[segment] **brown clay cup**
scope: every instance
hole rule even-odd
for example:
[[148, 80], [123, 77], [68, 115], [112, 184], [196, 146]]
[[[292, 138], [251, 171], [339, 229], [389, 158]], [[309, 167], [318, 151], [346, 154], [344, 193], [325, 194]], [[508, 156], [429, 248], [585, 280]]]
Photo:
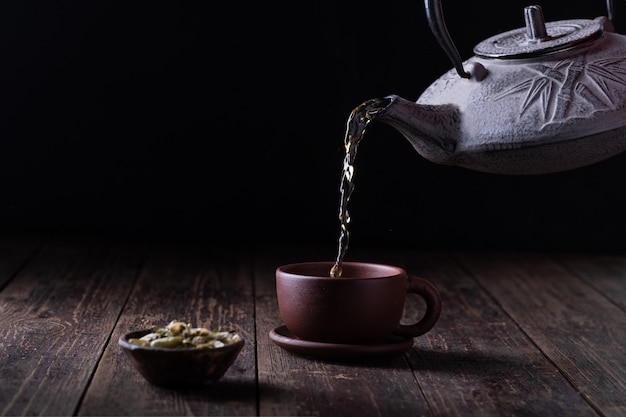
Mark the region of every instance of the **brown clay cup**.
[[[408, 337], [416, 337], [428, 332], [438, 320], [441, 310], [441, 301], [439, 293], [432, 283], [422, 278], [408, 275], [404, 269], [394, 266], [381, 264], [360, 262], [342, 262], [342, 277], [330, 278], [330, 271], [335, 262], [307, 262], [284, 265], [276, 268], [276, 289], [280, 315], [289, 332], [298, 338], [309, 341], [329, 343], [357, 344], [381, 343], [392, 335]], [[411, 324], [401, 324], [405, 302], [409, 293], [416, 293], [424, 299], [427, 310]]]

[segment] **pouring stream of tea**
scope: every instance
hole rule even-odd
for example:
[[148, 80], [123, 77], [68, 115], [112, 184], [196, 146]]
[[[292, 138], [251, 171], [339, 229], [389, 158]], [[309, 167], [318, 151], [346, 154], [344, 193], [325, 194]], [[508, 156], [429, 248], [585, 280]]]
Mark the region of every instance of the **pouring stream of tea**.
[[338, 242], [338, 248], [336, 260], [330, 272], [330, 276], [334, 278], [340, 277], [342, 273], [342, 263], [348, 247], [350, 234], [348, 228], [350, 221], [350, 217], [348, 209], [348, 204], [351, 195], [354, 189], [354, 162], [356, 157], [358, 146], [370, 122], [375, 119], [376, 115], [387, 107], [389, 103], [389, 99], [377, 99], [379, 98], [366, 101], [353, 109], [348, 118], [344, 139], [345, 151], [340, 187], [340, 200], [339, 209], [340, 231]]

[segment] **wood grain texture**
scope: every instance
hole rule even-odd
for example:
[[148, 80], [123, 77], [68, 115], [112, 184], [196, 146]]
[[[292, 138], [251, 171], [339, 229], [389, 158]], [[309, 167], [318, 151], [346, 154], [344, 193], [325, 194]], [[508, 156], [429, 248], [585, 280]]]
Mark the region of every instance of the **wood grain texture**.
[[512, 319], [501, 309], [497, 300], [473, 277], [483, 269], [466, 268], [453, 257], [439, 253], [407, 253], [405, 265], [407, 269], [432, 281], [440, 290], [443, 306], [441, 318], [433, 330], [417, 340], [410, 358], [416, 376], [435, 415], [458, 416], [491, 415], [528, 415], [547, 416], [551, 415], [594, 416], [595, 412], [569, 384], [556, 367], [541, 353]]
[[[282, 324], [275, 293], [275, 268], [291, 262], [334, 259], [333, 246], [243, 247], [206, 245], [198, 242], [132, 242], [83, 239], [27, 240], [0, 240], [0, 276], [4, 283], [0, 288], [0, 415], [160, 416], [164, 415], [259, 416], [401, 416], [594, 416], [609, 417], [626, 415], [626, 296], [626, 257], [616, 255], [552, 254], [513, 252], [433, 252], [400, 248], [351, 248], [346, 260], [387, 263], [404, 267], [409, 274], [427, 278], [440, 290], [443, 314], [431, 332], [416, 338], [409, 352], [385, 359], [346, 363], [300, 356], [287, 352], [269, 340], [269, 331]], [[133, 368], [116, 341], [125, 332], [153, 326], [161, 327], [176, 318], [199, 326], [240, 331], [246, 343], [238, 359], [218, 382], [203, 388], [167, 389], [151, 385]], [[405, 317], [420, 317], [424, 306], [418, 297], [409, 297], [405, 307]]]
[[19, 237], [0, 237], [0, 289], [18, 272], [20, 268], [24, 266], [29, 259], [41, 245], [41, 239], [25, 238]]
[[[580, 394], [595, 408], [607, 416], [622, 416], [626, 414], [626, 352], [623, 348], [626, 337], [626, 313], [585, 281], [546, 255], [531, 253], [509, 253], [505, 254], [461, 254], [462, 262], [470, 268], [474, 277], [494, 298], [500, 307], [517, 325]], [[600, 265], [596, 265], [597, 274], [607, 276]], [[626, 285], [626, 275], [616, 279]]]
[[594, 256], [574, 255], [570, 254], [566, 255], [561, 254], [556, 258], [563, 266], [577, 276], [584, 280], [592, 287], [623, 310], [626, 311], [626, 258], [621, 256], [609, 255], [592, 255]]
[[[196, 415], [212, 415], [247, 416], [256, 414], [255, 348], [253, 284], [248, 251], [203, 246], [167, 245], [153, 249], [128, 299], [127, 304], [117, 325], [80, 410], [80, 415]], [[189, 322], [194, 326], [237, 331], [245, 338], [244, 348], [232, 366], [220, 380], [210, 386], [194, 389], [170, 390], [151, 385], [137, 373], [117, 344], [117, 339], [125, 332], [154, 326], [163, 327], [173, 319]]]
[[3, 355], [0, 372], [0, 413], [4, 415], [73, 415], [106, 345], [137, 274], [142, 252], [132, 247], [117, 245], [86, 244], [82, 242], [56, 242], [48, 245], [0, 292], [0, 309], [2, 328], [0, 339]]

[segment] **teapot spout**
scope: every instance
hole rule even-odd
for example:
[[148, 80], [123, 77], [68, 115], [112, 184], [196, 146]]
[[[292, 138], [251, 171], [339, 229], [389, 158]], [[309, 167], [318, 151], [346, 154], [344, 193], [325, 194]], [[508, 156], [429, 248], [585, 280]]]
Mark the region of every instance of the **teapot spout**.
[[376, 114], [376, 120], [384, 123], [394, 128], [402, 134], [422, 157], [434, 163], [446, 165], [454, 165], [454, 157], [460, 133], [460, 116], [459, 109], [453, 105], [428, 105], [418, 104], [395, 95], [390, 95], [385, 97], [389, 104]]

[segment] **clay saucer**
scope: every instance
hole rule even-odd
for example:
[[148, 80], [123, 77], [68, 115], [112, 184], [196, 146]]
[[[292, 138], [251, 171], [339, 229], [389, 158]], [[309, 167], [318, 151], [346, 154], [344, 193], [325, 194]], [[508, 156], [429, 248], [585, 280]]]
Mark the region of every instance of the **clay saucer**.
[[394, 335], [390, 335], [384, 342], [377, 344], [346, 344], [315, 342], [300, 339], [290, 333], [286, 326], [282, 325], [271, 330], [269, 334], [270, 339], [277, 345], [289, 352], [297, 355], [320, 359], [325, 359], [341, 361], [359, 361], [367, 359], [377, 359], [384, 358], [404, 353], [412, 347], [414, 342], [413, 338], [407, 338]]

